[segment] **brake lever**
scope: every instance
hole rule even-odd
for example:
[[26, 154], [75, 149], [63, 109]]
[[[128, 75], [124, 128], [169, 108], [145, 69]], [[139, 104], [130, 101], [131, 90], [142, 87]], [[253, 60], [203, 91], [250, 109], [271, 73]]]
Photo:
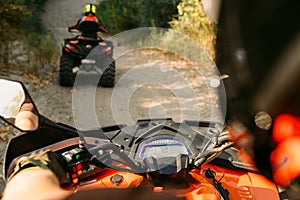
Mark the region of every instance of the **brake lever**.
[[230, 141], [232, 142], [231, 138], [229, 134], [229, 131], [225, 131], [223, 132], [217, 136], [213, 138], [212, 139], [212, 143], [216, 146], [220, 146], [225, 143]]
[[[202, 164], [207, 160], [211, 160], [220, 153], [224, 150], [232, 146], [233, 146], [234, 142], [232, 141], [228, 141], [219, 146], [213, 148], [202, 153], [198, 153], [200, 154], [195, 158], [194, 164], [197, 168], [198, 167]], [[215, 155], [215, 156], [212, 155], [216, 154]]]

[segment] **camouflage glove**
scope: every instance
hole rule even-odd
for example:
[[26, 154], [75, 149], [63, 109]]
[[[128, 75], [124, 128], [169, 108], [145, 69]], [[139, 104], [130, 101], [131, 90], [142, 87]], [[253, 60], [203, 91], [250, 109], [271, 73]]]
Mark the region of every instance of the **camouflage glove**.
[[61, 163], [60, 158], [53, 152], [49, 150], [44, 150], [46, 151], [35, 152], [28, 156], [25, 156], [19, 159], [14, 169], [14, 171], [10, 176], [8, 181], [14, 176], [21, 171], [25, 169], [32, 168], [40, 168], [50, 170], [56, 175], [60, 183], [62, 183], [66, 180], [67, 176], [65, 171], [60, 163]]

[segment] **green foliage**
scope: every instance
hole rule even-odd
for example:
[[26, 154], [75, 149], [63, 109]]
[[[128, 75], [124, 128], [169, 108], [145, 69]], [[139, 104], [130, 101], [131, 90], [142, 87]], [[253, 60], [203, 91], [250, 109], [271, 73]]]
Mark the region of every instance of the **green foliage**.
[[[53, 54], [55, 49], [54, 45], [49, 43], [49, 37], [43, 27], [40, 19], [40, 15], [43, 11], [43, 5], [48, 0], [0, 0], [0, 36], [1, 34], [0, 41], [0, 62], [5, 66], [9, 66], [14, 59], [11, 54], [15, 48], [20, 48], [16, 51], [24, 51], [30, 56], [32, 52], [36, 52], [34, 57], [29, 56], [30, 63], [35, 60], [41, 61], [42, 60], [47, 60], [48, 63]], [[47, 55], [43, 52], [47, 51]], [[17, 42], [17, 46], [14, 44]]]
[[149, 0], [145, 1], [137, 0], [103, 0], [98, 7], [98, 16], [102, 21], [104, 25], [110, 32], [112, 34], [120, 33], [120, 32], [140, 27], [160, 27], [169, 28], [168, 20], [169, 22], [177, 12], [177, 8], [176, 7], [180, 0]]
[[181, 0], [146, 0], [148, 1], [143, 1], [143, 3], [138, 13], [138, 15], [141, 20], [139, 26], [146, 27], [159, 27], [168, 28], [169, 26], [169, 22], [177, 12], [177, 8], [176, 7], [180, 1]]
[[[215, 47], [216, 23], [209, 20], [203, 11], [201, 0], [148, 0], [144, 1], [138, 0], [104, 0], [98, 7], [98, 16], [110, 32], [110, 34], [114, 34], [135, 28], [142, 27], [155, 27], [170, 28], [190, 37], [200, 44], [214, 59], [215, 55]], [[135, 39], [137, 36], [133, 36]]]
[[121, 32], [130, 29], [136, 28], [140, 22], [140, 19], [137, 18], [137, 13], [140, 6], [141, 1], [139, 0], [105, 0], [100, 3], [100, 4], [97, 9], [97, 17], [102, 21], [104, 25], [111, 34], [113, 34]]
[[199, 43], [211, 56], [213, 58], [215, 57], [215, 53], [216, 23], [209, 20], [204, 13], [201, 1], [197, 0], [182, 0], [178, 7], [178, 15], [176, 19], [174, 19], [170, 22], [171, 28], [184, 34], [190, 37]]
[[2, 37], [0, 37], [0, 44], [2, 44], [13, 39], [17, 34], [19, 31], [23, 31], [18, 27], [22, 27], [22, 25], [26, 22], [26, 18], [30, 16], [32, 14], [24, 6], [20, 5], [13, 4], [13, 3], [7, 0], [4, 0], [0, 5], [0, 22], [1, 24], [0, 29], [0, 33]]
[[28, 35], [28, 40], [27, 45], [29, 61], [30, 63], [30, 60], [34, 60], [34, 64], [37, 65], [47, 65], [51, 64], [51, 60], [53, 56], [55, 56], [56, 43], [55, 42], [51, 36], [47, 35], [41, 35], [36, 33], [32, 33]]

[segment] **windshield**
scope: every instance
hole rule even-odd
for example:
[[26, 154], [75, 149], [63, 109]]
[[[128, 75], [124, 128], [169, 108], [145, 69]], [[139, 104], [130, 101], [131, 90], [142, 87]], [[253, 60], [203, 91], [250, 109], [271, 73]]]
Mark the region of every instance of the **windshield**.
[[[204, 149], [211, 138], [222, 131], [226, 109], [226, 99], [223, 84], [215, 64], [208, 54], [197, 42], [182, 34], [168, 29], [148, 28], [140, 28], [124, 32], [107, 39], [114, 42], [112, 61], [116, 63], [116, 80], [113, 88], [103, 88], [98, 86], [99, 74], [103, 74], [105, 68], [97, 67], [104, 64], [103, 54], [108, 50], [100, 45], [92, 50], [85, 60], [82, 69], [78, 73], [75, 81], [73, 93], [73, 106], [75, 125], [80, 130], [96, 129], [107, 125], [120, 124], [134, 125], [139, 119], [155, 119], [170, 118], [177, 122], [209, 122], [204, 132], [195, 129], [191, 135], [188, 142], [177, 138], [173, 140], [160, 138], [159, 140], [170, 143], [162, 145], [167, 152], [174, 152], [170, 155], [186, 154], [190, 151], [200, 151]], [[146, 145], [144, 150], [146, 154], [157, 154], [163, 150], [162, 146], [154, 145], [150, 148]], [[185, 148], [186, 143], [199, 147], [194, 150]], [[128, 135], [135, 135], [137, 130], [126, 131]], [[139, 156], [130, 156], [134, 159]], [[211, 131], [210, 127], [217, 130]], [[173, 134], [167, 133], [168, 137]], [[161, 125], [162, 130], [165, 125]], [[178, 132], [180, 128], [175, 128]], [[197, 135], [201, 135], [201, 140]]]

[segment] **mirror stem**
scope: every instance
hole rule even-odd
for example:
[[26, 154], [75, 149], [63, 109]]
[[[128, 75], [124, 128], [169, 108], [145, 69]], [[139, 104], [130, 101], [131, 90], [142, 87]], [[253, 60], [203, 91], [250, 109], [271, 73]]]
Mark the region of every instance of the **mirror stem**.
[[78, 135], [78, 134], [77, 130], [73, 128], [66, 125], [56, 123], [46, 117], [42, 115], [40, 115], [40, 127], [49, 127], [61, 129], [66, 131], [72, 134], [73, 135], [79, 136]]

